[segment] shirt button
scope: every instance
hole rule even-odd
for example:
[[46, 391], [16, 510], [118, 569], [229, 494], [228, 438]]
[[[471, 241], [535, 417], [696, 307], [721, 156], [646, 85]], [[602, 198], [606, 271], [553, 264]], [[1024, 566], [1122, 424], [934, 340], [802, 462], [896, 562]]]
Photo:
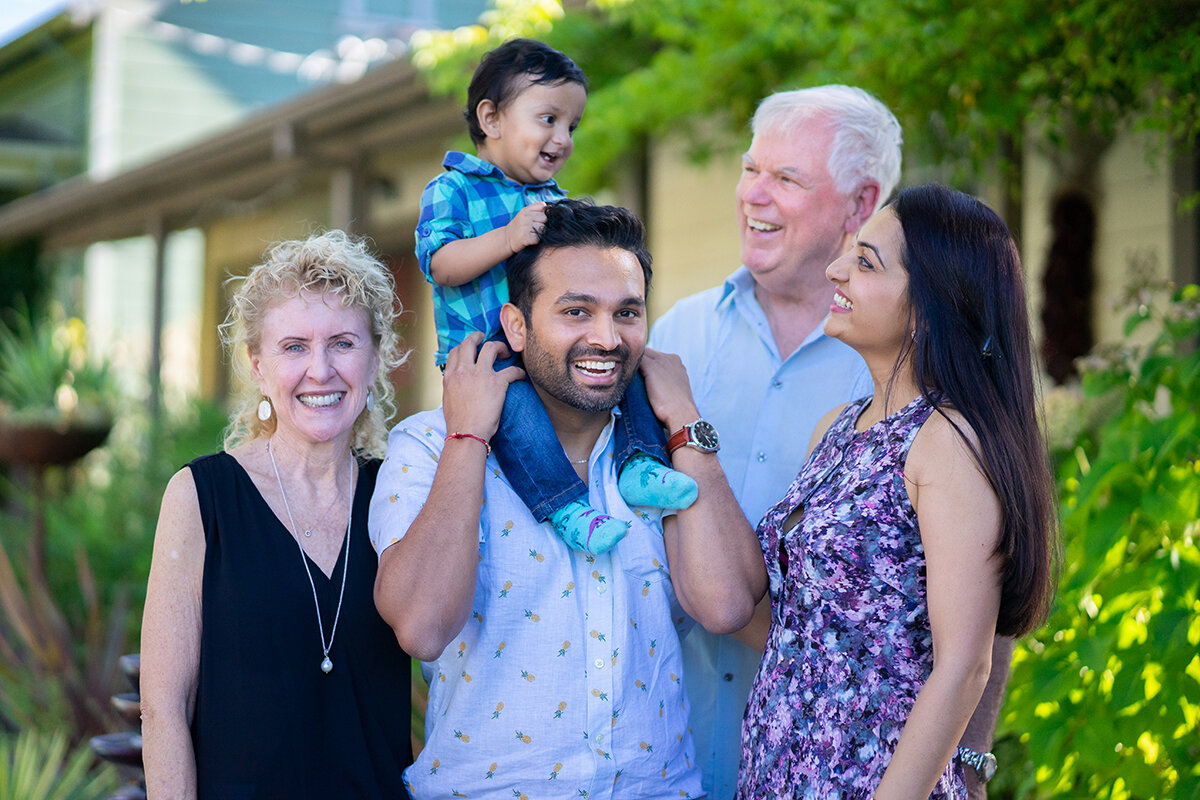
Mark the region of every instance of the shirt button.
[[604, 666], [604, 660], [599, 658], [594, 661], [594, 666], [598, 669], [602, 669]]
[[734, 674], [726, 672], [723, 677], [726, 682], [731, 682], [733, 679], [733, 675]]
[[760, 463], [765, 462], [766, 458], [765, 452], [761, 451], [757, 454], [757, 459]]
[[772, 384], [773, 388], [778, 389], [782, 387], [782, 381], [775, 379]]

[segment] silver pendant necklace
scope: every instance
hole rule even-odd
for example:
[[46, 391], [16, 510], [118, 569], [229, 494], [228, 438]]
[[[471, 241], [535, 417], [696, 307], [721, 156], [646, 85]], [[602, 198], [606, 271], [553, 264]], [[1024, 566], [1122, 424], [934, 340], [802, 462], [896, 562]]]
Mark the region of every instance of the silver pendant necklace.
[[[294, 520], [271, 447], [271, 440], [268, 439], [266, 447], [291, 526], [291, 531], [297, 543], [304, 568], [312, 590], [323, 654], [323, 659], [320, 665], [322, 672], [328, 674], [333, 670], [333, 664], [329, 655], [336, 633], [336, 629], [340, 615], [349, 565], [351, 529], [354, 499], [352, 494], [345, 541], [345, 560], [343, 566], [343, 576], [334, 620], [328, 645], [325, 641], [323, 626], [316, 589], [307, 558], [297, 534]], [[351, 484], [353, 487], [353, 454], [351, 454]], [[307, 536], [309, 531], [304, 531]]]
[[[326, 515], [336, 502], [337, 499], [336, 494], [334, 498], [331, 502], [324, 510], [318, 518], [318, 521]], [[313, 525], [304, 529], [303, 533], [306, 538], [311, 538]]]

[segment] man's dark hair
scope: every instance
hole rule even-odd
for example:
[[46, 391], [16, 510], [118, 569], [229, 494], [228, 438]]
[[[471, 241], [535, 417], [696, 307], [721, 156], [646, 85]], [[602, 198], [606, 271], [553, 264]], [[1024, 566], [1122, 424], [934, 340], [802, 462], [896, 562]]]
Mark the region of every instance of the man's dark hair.
[[518, 94], [523, 78], [530, 78], [534, 84], [555, 85], [563, 83], [577, 83], [587, 90], [588, 86], [585, 74], [568, 56], [539, 41], [521, 38], [508, 41], [484, 55], [469, 85], [465, 116], [470, 137], [477, 147], [487, 139], [477, 117], [477, 109], [481, 100], [491, 100], [498, 112]]
[[506, 268], [510, 300], [528, 318], [531, 312], [534, 299], [541, 289], [541, 284], [534, 268], [542, 253], [551, 249], [582, 247], [615, 248], [633, 253], [642, 268], [646, 290], [648, 294], [652, 275], [651, 257], [645, 246], [644, 226], [636, 214], [624, 208], [612, 206], [599, 206], [584, 200], [565, 199], [545, 206], [547, 220], [538, 244], [525, 247], [508, 258]]

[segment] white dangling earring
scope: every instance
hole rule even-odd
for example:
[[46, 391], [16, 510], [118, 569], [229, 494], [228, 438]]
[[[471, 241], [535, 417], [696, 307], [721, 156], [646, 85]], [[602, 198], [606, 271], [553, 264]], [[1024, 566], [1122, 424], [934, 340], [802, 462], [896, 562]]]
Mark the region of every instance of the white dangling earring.
[[375, 400], [373, 390], [369, 388], [366, 397], [365, 407], [368, 413], [374, 410], [375, 404]]
[[266, 422], [272, 417], [273, 409], [270, 401], [265, 395], [258, 405], [257, 410], [257, 416], [260, 421]]

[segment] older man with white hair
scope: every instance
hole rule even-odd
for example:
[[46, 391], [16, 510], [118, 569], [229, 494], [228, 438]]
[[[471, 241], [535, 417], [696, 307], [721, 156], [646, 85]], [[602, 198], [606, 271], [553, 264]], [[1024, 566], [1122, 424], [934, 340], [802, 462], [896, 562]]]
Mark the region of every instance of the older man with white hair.
[[[833, 294], [824, 269], [850, 247], [858, 230], [895, 189], [901, 170], [902, 128], [887, 107], [861, 88], [833, 85], [775, 93], [761, 103], [752, 121], [753, 139], [745, 155], [736, 193], [742, 264], [722, 285], [681, 300], [656, 323], [649, 340], [652, 347], [682, 356], [700, 412], [722, 431], [721, 464], [744, 513], [753, 524], [785, 492], [804, 460], [811, 433], [821, 416], [837, 405], [870, 394], [871, 379], [861, 358], [849, 347], [825, 335], [822, 328]], [[731, 637], [713, 635], [696, 628], [684, 642], [686, 685], [692, 708], [692, 727], [706, 790], [714, 800], [729, 800], [736, 790], [741, 719], [761, 654]], [[990, 745], [1012, 643], [999, 639], [992, 679], [964, 741], [985, 751]], [[985, 780], [995, 768], [991, 755], [967, 749], [959, 754], [964, 765], [976, 766]], [[981, 784], [973, 782], [979, 797], [987, 795]]]

